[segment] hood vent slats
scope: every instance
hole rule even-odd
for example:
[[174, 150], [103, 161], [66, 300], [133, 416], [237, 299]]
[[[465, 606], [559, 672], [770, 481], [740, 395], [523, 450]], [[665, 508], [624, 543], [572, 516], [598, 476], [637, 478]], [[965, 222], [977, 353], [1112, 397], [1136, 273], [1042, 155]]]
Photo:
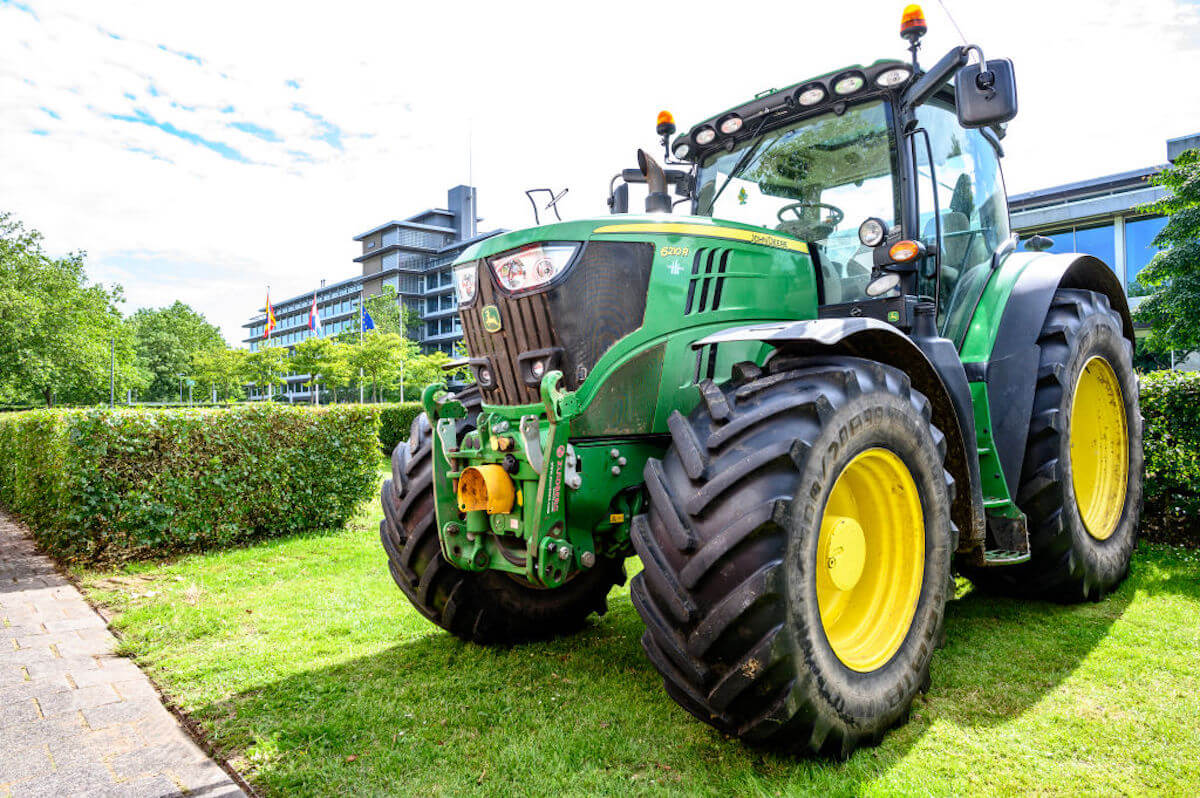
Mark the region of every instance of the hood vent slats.
[[684, 315], [689, 315], [715, 311], [719, 309], [725, 277], [731, 253], [730, 249], [719, 249], [701, 248], [694, 255]]

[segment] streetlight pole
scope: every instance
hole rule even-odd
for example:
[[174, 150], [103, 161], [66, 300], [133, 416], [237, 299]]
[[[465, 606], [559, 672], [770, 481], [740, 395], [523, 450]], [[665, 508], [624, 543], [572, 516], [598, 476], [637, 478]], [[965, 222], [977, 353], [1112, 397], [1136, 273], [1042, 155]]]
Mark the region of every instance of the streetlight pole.
[[115, 403], [115, 335], [110, 341], [110, 409], [114, 407]]
[[184, 401], [183, 396], [184, 378], [184, 374], [177, 374], [180, 381], [180, 396], [179, 401], [182, 406]]

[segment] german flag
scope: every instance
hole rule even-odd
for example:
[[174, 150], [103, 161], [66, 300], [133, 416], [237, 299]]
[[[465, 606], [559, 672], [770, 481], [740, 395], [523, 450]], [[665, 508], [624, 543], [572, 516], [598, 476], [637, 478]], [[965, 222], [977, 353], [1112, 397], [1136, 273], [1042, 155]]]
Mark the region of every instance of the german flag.
[[266, 303], [266, 316], [265, 335], [268, 340], [271, 334], [271, 333], [276, 326], [276, 318], [269, 297], [269, 291], [268, 289]]

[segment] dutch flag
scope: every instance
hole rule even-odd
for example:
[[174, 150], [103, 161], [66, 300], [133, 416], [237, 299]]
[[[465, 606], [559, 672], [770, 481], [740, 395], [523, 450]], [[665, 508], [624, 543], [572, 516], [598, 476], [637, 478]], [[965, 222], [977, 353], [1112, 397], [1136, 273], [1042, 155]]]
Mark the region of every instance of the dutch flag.
[[308, 324], [309, 329], [317, 333], [320, 333], [322, 328], [317, 305], [317, 298], [315, 293], [310, 311]]

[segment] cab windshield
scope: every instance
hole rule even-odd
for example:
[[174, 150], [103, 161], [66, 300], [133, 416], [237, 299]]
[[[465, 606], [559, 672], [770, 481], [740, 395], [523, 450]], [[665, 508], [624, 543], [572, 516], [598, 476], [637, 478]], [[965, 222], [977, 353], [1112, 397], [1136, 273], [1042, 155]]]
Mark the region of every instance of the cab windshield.
[[863, 299], [872, 268], [872, 252], [858, 241], [857, 227], [868, 217], [879, 217], [894, 227], [899, 221], [899, 188], [895, 179], [894, 148], [886, 107], [881, 101], [847, 108], [840, 116], [831, 112], [771, 132], [702, 162], [698, 175], [697, 214], [761, 226], [809, 242], [820, 265], [827, 304]]

